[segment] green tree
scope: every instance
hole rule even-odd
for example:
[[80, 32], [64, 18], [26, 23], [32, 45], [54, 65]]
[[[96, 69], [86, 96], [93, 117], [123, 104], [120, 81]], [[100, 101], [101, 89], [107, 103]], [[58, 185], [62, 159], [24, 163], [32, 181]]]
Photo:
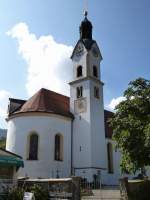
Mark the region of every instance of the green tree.
[[114, 117], [110, 121], [110, 125], [113, 129], [114, 133], [113, 137], [116, 142], [116, 146], [120, 151], [122, 155], [121, 162], [120, 166], [121, 166], [122, 173], [134, 173], [138, 170], [141, 170], [141, 172], [144, 176], [146, 166], [150, 166], [150, 81], [142, 78], [139, 78], [129, 83], [129, 87], [125, 90], [124, 94], [125, 100], [120, 103], [116, 106], [115, 111]]
[[6, 145], [6, 140], [7, 139], [4, 138], [0, 139], [0, 148], [1, 148], [5, 149]]

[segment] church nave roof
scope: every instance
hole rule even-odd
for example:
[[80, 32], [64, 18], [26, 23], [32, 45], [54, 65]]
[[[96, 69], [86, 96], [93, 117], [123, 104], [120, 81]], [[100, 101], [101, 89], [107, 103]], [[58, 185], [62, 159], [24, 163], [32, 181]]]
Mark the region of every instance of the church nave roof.
[[[8, 116], [10, 117], [16, 114], [21, 113], [39, 112], [46, 113], [51, 113], [60, 115], [65, 116], [70, 118], [74, 118], [74, 116], [70, 111], [70, 98], [61, 94], [51, 91], [47, 89], [42, 88], [36, 93], [28, 100], [27, 101], [18, 99], [14, 99], [10, 98], [10, 102], [8, 110]], [[112, 138], [113, 131], [111, 127], [109, 127], [108, 120], [110, 118], [113, 116], [113, 113], [109, 111], [105, 110], [104, 111], [105, 131], [105, 137], [108, 138]]]
[[[70, 98], [66, 96], [62, 95], [52, 91], [42, 88], [28, 100], [26, 101], [24, 101], [16, 99], [10, 99], [10, 104], [8, 113], [10, 117], [11, 116], [14, 114], [21, 113], [37, 112], [41, 112], [57, 114], [72, 118], [73, 118], [73, 114], [69, 111]], [[19, 102], [18, 103], [16, 106], [15, 102]]]

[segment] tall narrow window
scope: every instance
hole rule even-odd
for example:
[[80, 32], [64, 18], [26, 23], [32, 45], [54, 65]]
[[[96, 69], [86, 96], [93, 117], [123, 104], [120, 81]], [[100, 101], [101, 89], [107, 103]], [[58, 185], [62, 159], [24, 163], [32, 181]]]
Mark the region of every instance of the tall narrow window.
[[77, 98], [81, 98], [83, 95], [83, 87], [81, 86], [79, 87], [77, 87], [76, 94], [77, 94]]
[[94, 96], [95, 98], [99, 98], [99, 88], [95, 86], [94, 89]]
[[98, 77], [98, 73], [97, 68], [96, 66], [93, 66], [93, 76], [97, 78]]
[[63, 136], [59, 134], [58, 134], [56, 135], [55, 136], [55, 153], [54, 157], [55, 155], [55, 160], [58, 161], [62, 161], [63, 159]]
[[32, 134], [29, 139], [29, 160], [37, 160], [38, 158], [38, 135], [36, 134]]
[[108, 162], [108, 173], [113, 173], [114, 169], [113, 168], [113, 151], [112, 144], [110, 143], [107, 144], [107, 148]]
[[78, 66], [77, 69], [77, 77], [81, 77], [82, 75], [82, 66]]

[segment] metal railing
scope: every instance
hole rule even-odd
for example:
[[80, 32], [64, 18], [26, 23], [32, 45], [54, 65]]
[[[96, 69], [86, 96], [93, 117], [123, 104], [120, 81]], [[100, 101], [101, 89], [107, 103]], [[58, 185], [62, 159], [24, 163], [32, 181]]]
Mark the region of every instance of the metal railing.
[[101, 181], [100, 180], [96, 180], [92, 182], [88, 182], [86, 179], [82, 179], [81, 182], [81, 195], [84, 196], [93, 196], [93, 190], [101, 190]]

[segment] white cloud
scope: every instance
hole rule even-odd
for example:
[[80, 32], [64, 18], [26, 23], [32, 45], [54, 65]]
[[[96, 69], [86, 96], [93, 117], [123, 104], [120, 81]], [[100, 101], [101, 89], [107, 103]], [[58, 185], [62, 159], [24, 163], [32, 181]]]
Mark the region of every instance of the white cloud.
[[33, 95], [36, 91], [43, 87], [61, 93], [69, 95], [69, 87], [67, 83], [71, 80], [72, 68], [70, 57], [71, 53], [72, 53], [73, 47], [58, 43], [54, 39], [51, 35], [46, 36], [42, 36], [37, 39], [36, 34], [30, 33], [28, 26], [24, 23], [19, 23], [14, 26], [11, 30], [6, 33], [13, 38], [16, 38], [18, 42], [18, 51], [21, 55], [25, 61], [27, 65], [27, 81], [26, 86], [27, 92], [29, 96]]
[[106, 106], [107, 108], [113, 111], [118, 104], [126, 99], [127, 98], [120, 96], [122, 97], [114, 98], [112, 99], [108, 106]]
[[0, 90], [0, 120], [2, 124], [1, 123], [0, 128], [7, 126], [6, 125], [5, 119], [7, 115], [7, 112], [8, 100], [11, 96], [12, 98], [12, 94], [9, 92], [5, 90]]

